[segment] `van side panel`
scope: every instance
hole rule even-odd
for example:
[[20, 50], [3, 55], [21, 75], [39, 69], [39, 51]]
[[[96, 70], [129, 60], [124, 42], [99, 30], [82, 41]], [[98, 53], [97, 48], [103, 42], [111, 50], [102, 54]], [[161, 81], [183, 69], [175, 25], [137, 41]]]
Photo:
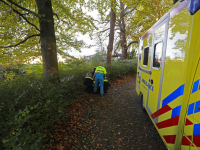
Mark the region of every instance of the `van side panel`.
[[183, 130], [180, 132], [183, 133], [183, 137], [181, 139], [181, 148], [179, 149], [185, 149], [189, 147], [190, 147], [191, 150], [198, 149], [196, 148], [200, 149], [200, 98], [200, 43], [199, 39], [200, 31], [200, 11], [198, 11], [195, 15], [191, 17], [191, 23], [192, 21], [191, 30], [191, 38], [187, 40], [190, 44], [190, 49], [194, 50], [193, 51], [193, 52], [189, 54], [191, 55], [190, 59], [187, 60], [191, 61], [191, 63], [188, 67], [188, 72], [191, 72], [191, 77], [186, 79], [190, 79], [188, 82], [190, 83], [188, 87], [189, 96], [184, 98], [186, 98], [185, 101], [186, 106], [185, 109], [185, 113], [182, 113], [184, 117], [182, 127], [183, 125]]
[[[200, 150], [200, 9], [194, 15], [190, 15], [188, 11], [188, 3], [185, 1], [182, 2], [177, 2], [173, 9], [169, 11], [168, 15], [170, 16], [167, 41], [165, 44], [167, 44], [165, 53], [166, 55], [164, 59], [162, 59], [164, 69], [162, 73], [161, 79], [162, 86], [160, 98], [156, 111], [152, 110], [154, 112], [147, 111], [149, 115], [161, 137], [166, 145], [168, 149], [181, 150]], [[147, 104], [148, 99], [149, 92], [148, 82], [150, 82], [151, 73], [152, 73], [150, 61], [147, 66], [143, 66], [144, 52], [144, 47], [150, 46], [147, 38], [151, 38], [151, 34], [154, 33], [154, 29], [156, 29], [156, 25], [158, 25], [164, 20], [160, 19], [142, 38], [143, 42], [143, 47], [141, 61], [140, 71], [141, 75], [140, 82], [140, 91], [142, 92], [144, 101]], [[149, 106], [154, 106], [153, 100]], [[149, 54], [149, 61], [151, 60], [150, 56]], [[149, 107], [146, 105], [146, 110]]]
[[171, 18], [170, 18], [168, 30], [168, 35], [166, 53], [164, 69], [163, 80], [161, 95], [160, 110], [159, 109], [158, 123], [156, 123], [157, 129], [158, 127], [159, 132], [167, 144], [170, 149], [175, 149], [176, 138], [178, 131], [178, 126], [180, 113], [182, 108], [183, 98], [185, 86], [186, 70], [185, 66], [187, 62], [186, 59], [186, 52], [190, 50], [187, 47], [187, 41], [189, 29], [188, 22], [190, 15], [188, 12], [187, 8], [186, 8], [180, 12]]
[[140, 90], [141, 76], [141, 70], [138, 68], [141, 68], [141, 64], [142, 54], [143, 45], [143, 41], [144, 40], [140, 39], [139, 46], [138, 57], [137, 70], [136, 85], [136, 91], [139, 96], [140, 94]]

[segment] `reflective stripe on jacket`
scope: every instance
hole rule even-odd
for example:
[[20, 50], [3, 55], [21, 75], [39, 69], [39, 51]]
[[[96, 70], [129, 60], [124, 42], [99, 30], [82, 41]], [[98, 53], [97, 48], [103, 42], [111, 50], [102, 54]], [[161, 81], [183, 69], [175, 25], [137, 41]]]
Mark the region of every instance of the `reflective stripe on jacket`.
[[84, 78], [88, 78], [92, 80], [94, 79], [91, 77], [86, 77]]

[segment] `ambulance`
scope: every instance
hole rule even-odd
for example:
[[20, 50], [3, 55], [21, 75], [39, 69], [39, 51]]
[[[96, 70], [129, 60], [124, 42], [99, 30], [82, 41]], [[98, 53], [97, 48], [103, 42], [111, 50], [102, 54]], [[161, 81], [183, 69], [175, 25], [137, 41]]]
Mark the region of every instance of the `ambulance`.
[[140, 98], [142, 109], [147, 112], [166, 146], [169, 150], [200, 150], [200, 9], [200, 0], [188, 0], [186, 1], [179, 1], [139, 39], [139, 45], [138, 61], [136, 83], [136, 90]]

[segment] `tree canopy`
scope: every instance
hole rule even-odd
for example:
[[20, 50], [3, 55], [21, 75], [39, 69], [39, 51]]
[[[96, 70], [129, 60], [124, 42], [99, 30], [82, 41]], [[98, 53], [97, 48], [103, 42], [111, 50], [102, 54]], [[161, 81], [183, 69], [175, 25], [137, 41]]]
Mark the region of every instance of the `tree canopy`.
[[[133, 43], [137, 43], [138, 39], [159, 19], [172, 7], [173, 3], [173, 1], [169, 0], [158, 0], [154, 1], [150, 0], [151, 1], [139, 0], [116, 0], [116, 5], [115, 7], [111, 6], [111, 3], [108, 3], [107, 6], [101, 7], [98, 10], [99, 13], [101, 17], [100, 18], [97, 25], [99, 28], [98, 35], [108, 43], [107, 41], [109, 36], [110, 36], [110, 28], [109, 23], [111, 20], [110, 15], [111, 17], [111, 13], [110, 8], [112, 8], [116, 14], [116, 21], [114, 29], [115, 33], [114, 32], [114, 37], [113, 50], [115, 54], [120, 53], [117, 51], [122, 51], [122, 55], [123, 59], [127, 59], [127, 52], [128, 48], [132, 47], [134, 49], [138, 48], [136, 44], [134, 45]], [[100, 2], [103, 3], [103, 0]]]
[[[36, 57], [41, 56], [40, 47], [40, 35], [39, 18], [38, 9], [35, 1], [27, 0], [29, 1], [24, 1], [0, 0], [1, 6], [0, 4], [1, 11], [0, 16], [0, 34], [1, 38], [0, 43], [1, 53], [0, 53], [3, 63], [7, 62], [12, 63], [21, 63], [30, 61]], [[53, 0], [52, 3], [53, 12], [55, 24], [55, 31], [57, 46], [57, 53], [64, 56], [68, 56], [67, 50], [68, 51], [73, 48], [80, 51], [85, 45], [84, 41], [77, 40], [78, 33], [84, 34], [88, 33], [91, 34], [95, 28], [94, 23], [92, 17], [88, 16], [84, 11], [88, 6], [83, 0], [81, 1], [71, 0], [67, 1], [57, 0]]]
[[[97, 1], [93, 0], [89, 1], [85, 0], [69, 0], [65, 1], [59, 0], [52, 0], [51, 2], [53, 15], [53, 20], [40, 19], [45, 16], [37, 11], [39, 10], [36, 1], [29, 0], [25, 1], [15, 0], [0, 0], [0, 6], [1, 10], [0, 17], [0, 58], [2, 64], [27, 63], [36, 58], [41, 56], [41, 28], [40, 23], [45, 20], [47, 22], [54, 22], [56, 53], [65, 57], [69, 56], [68, 52], [73, 49], [80, 51], [82, 48], [87, 46], [83, 40], [78, 40], [79, 34], [88, 34], [92, 37], [95, 33], [108, 44], [108, 37], [110, 35], [110, 27], [114, 28], [114, 32], [113, 47], [111, 51], [124, 49], [127, 54], [127, 50], [132, 43], [137, 43], [138, 38], [160, 18], [172, 5], [173, 1], [169, 0], [152, 0], [148, 1], [142, 0], [112, 0], [108, 1], [102, 0]], [[98, 11], [99, 19], [95, 19], [88, 15], [87, 11]], [[116, 15], [116, 19], [115, 23], [110, 24], [111, 9]], [[136, 48], [138, 46], [132, 46]]]

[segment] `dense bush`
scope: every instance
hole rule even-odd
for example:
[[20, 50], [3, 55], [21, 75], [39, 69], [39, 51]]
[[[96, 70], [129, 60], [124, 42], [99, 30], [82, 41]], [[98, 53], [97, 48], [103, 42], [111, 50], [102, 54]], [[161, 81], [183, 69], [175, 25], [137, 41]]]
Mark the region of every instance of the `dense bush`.
[[124, 76], [136, 73], [137, 69], [137, 59], [133, 59], [131, 60], [121, 60], [113, 61], [111, 67], [109, 68], [107, 68], [107, 74], [108, 78], [112, 80], [114, 79], [118, 79]]
[[[35, 150], [45, 149], [49, 142], [50, 137], [52, 132], [56, 129], [56, 125], [61, 118], [67, 119], [66, 110], [66, 106], [71, 104], [77, 98], [86, 94], [84, 90], [83, 83], [84, 78], [87, 72], [92, 72], [94, 67], [98, 66], [99, 62], [92, 62], [84, 61], [76, 60], [78, 61], [70, 62], [67, 64], [59, 63], [59, 69], [61, 81], [59, 84], [54, 84], [50, 82], [43, 80], [41, 73], [42, 70], [40, 65], [36, 66], [32, 69], [28, 66], [28, 75], [23, 77], [17, 77], [13, 79], [4, 80], [0, 81], [0, 136], [0, 149], [20, 149], [18, 150], [31, 149]], [[136, 60], [129, 60], [125, 61], [113, 61], [111, 68], [107, 68], [108, 78], [112, 80], [112, 79], [119, 78], [126, 75], [132, 74], [136, 72]]]

